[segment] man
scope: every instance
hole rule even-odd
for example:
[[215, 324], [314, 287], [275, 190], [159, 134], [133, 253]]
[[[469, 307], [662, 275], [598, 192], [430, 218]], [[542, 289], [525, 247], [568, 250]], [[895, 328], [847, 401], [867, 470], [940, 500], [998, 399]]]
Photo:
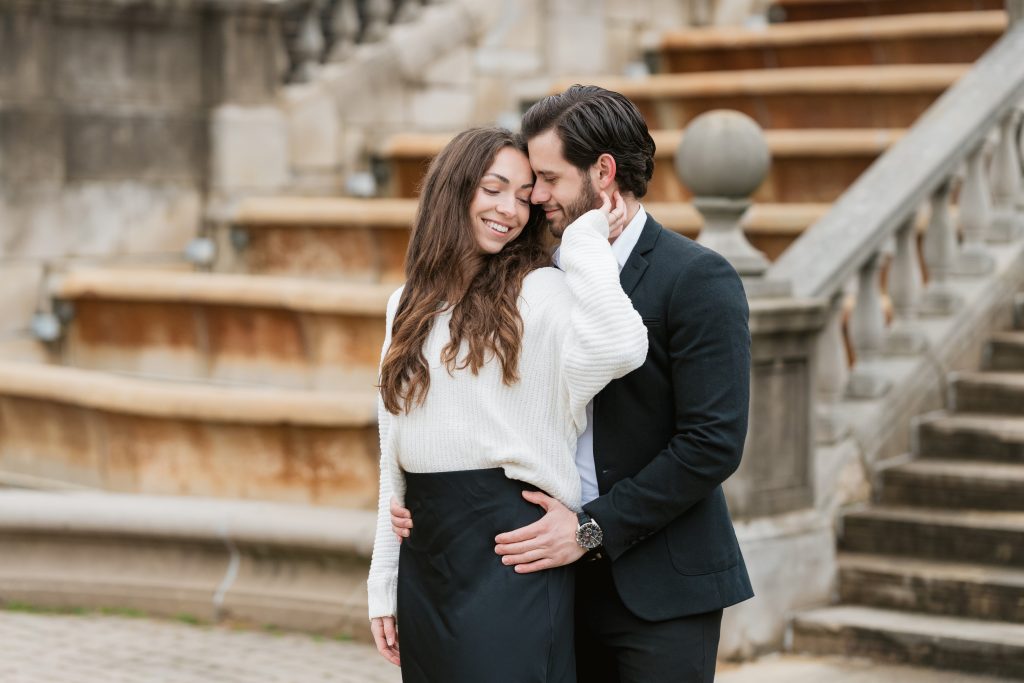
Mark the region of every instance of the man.
[[[746, 298], [736, 272], [720, 255], [665, 229], [639, 205], [653, 171], [655, 145], [637, 108], [623, 95], [592, 86], [574, 86], [563, 93], [543, 99], [524, 114], [522, 126], [536, 178], [531, 201], [542, 206], [556, 238], [578, 216], [599, 204], [598, 193], [621, 192], [627, 207], [627, 225], [613, 240], [622, 286], [648, 327], [649, 351], [645, 365], [608, 385], [588, 407], [588, 425], [576, 449], [585, 505], [579, 516], [542, 492], [523, 493], [546, 511], [538, 522], [496, 537], [496, 552], [518, 572], [530, 572], [577, 562], [576, 611], [577, 672], [580, 683], [657, 683], [663, 681], [713, 681], [723, 608], [753, 596], [721, 486], [739, 465], [747, 427], [750, 353]], [[407, 535], [412, 524], [406, 511], [392, 505], [396, 533]]]

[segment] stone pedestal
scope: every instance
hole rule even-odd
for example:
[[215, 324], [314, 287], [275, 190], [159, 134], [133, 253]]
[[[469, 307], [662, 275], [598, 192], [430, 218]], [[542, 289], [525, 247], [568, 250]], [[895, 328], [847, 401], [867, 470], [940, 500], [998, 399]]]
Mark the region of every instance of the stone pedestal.
[[740, 519], [777, 514], [809, 507], [814, 504], [813, 449], [813, 400], [817, 336], [824, 327], [827, 315], [825, 302], [813, 300], [777, 299], [755, 299], [750, 301], [750, 325], [752, 340], [751, 404], [748, 433], [740, 468], [724, 485], [733, 517]]

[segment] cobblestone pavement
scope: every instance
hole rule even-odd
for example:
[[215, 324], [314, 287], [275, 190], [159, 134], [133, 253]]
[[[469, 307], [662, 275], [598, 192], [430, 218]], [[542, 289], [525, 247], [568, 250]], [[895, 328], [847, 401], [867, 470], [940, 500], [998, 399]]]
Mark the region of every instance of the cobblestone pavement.
[[303, 635], [234, 630], [223, 627], [196, 626], [180, 622], [116, 616], [40, 614], [0, 611], [0, 682], [5, 683], [398, 683], [401, 677], [397, 668], [382, 659], [371, 646]]
[[[121, 616], [44, 614], [0, 610], [0, 683], [400, 683], [399, 670], [385, 661], [368, 645], [322, 639], [307, 635], [270, 633]], [[788, 656], [774, 656], [743, 665], [720, 664], [717, 683], [911, 683], [1000, 683], [1000, 679], [975, 677], [957, 673], [876, 665], [866, 661]]]

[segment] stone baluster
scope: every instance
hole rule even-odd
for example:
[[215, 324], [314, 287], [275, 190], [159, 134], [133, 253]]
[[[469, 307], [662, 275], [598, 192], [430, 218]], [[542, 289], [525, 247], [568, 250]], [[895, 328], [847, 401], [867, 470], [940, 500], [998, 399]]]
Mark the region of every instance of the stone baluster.
[[355, 49], [359, 31], [359, 19], [357, 5], [357, 0], [336, 0], [330, 19], [330, 23], [333, 40], [327, 60], [335, 63], [343, 61], [349, 57]]
[[1020, 236], [1022, 218], [1019, 212], [1018, 201], [1022, 189], [1021, 170], [1017, 136], [1019, 120], [1021, 113], [1018, 109], [1012, 108], [1001, 121], [998, 141], [992, 163], [992, 183], [993, 217], [989, 240], [995, 242], [1009, 242]]
[[861, 399], [876, 398], [887, 392], [891, 383], [882, 375], [878, 366], [885, 339], [884, 321], [879, 278], [879, 272], [882, 256], [881, 251], [873, 253], [859, 270], [857, 298], [850, 323], [850, 336], [855, 355], [855, 364], [848, 383], [847, 391], [848, 397]]
[[976, 276], [984, 275], [992, 271], [995, 265], [994, 260], [985, 243], [991, 224], [992, 215], [990, 193], [983, 161], [986, 144], [982, 141], [968, 156], [964, 182], [960, 194], [959, 219], [963, 239], [956, 272], [961, 275]]
[[383, 39], [387, 35], [388, 23], [390, 19], [393, 7], [392, 0], [366, 0], [364, 8], [366, 24], [363, 37], [364, 42], [377, 42]]
[[301, 26], [297, 36], [294, 52], [298, 65], [293, 79], [298, 82], [308, 82], [312, 81], [320, 66], [320, 61], [325, 49], [325, 41], [321, 21], [322, 0], [309, 0], [301, 22]]
[[931, 214], [924, 241], [924, 257], [929, 276], [929, 280], [922, 297], [918, 310], [922, 315], [933, 316], [943, 316], [952, 314], [959, 307], [961, 300], [950, 284], [950, 277], [953, 273], [956, 265], [958, 247], [954, 226], [950, 214], [950, 199], [953, 182], [952, 176], [940, 185], [932, 195], [930, 200]]
[[922, 277], [916, 242], [916, 225], [917, 213], [913, 212], [896, 231], [895, 252], [889, 267], [888, 287], [894, 314], [894, 318], [886, 340], [885, 351], [894, 355], [910, 355], [918, 353], [926, 347], [926, 338], [917, 322], [917, 307], [922, 287]]
[[694, 195], [693, 203], [705, 219], [697, 241], [723, 255], [742, 276], [751, 277], [762, 276], [768, 265], [766, 256], [750, 244], [742, 230], [740, 219], [752, 204], [751, 195], [764, 180], [770, 165], [770, 153], [760, 127], [749, 117], [739, 111], [717, 110], [697, 116], [687, 127], [676, 153], [675, 163], [678, 176]]
[[830, 301], [825, 327], [818, 338], [816, 355], [817, 361], [816, 375], [817, 385], [817, 400], [815, 404], [815, 439], [820, 444], [836, 443], [848, 433], [848, 427], [842, 420], [836, 406], [842, 398], [849, 380], [849, 367], [842, 329], [845, 292], [841, 287]]
[[423, 7], [419, 0], [399, 0], [399, 6], [396, 18], [396, 23], [406, 23], [414, 21], [421, 15]]

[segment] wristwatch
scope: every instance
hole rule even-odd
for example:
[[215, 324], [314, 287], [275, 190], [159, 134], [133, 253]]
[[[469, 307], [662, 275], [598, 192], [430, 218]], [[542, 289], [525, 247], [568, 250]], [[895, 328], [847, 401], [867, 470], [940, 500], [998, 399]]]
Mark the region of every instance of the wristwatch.
[[583, 549], [592, 550], [598, 548], [603, 544], [603, 532], [597, 522], [585, 512], [582, 511], [577, 514], [579, 525], [576, 531], [576, 541]]

